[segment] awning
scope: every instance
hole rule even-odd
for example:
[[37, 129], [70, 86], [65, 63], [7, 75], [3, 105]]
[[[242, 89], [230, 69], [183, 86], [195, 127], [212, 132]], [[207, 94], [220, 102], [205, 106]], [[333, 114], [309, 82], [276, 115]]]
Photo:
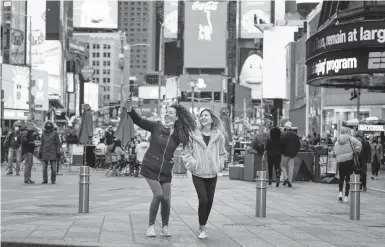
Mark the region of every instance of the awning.
[[60, 108], [64, 108], [60, 101], [57, 99], [49, 99], [50, 108], [51, 107]]

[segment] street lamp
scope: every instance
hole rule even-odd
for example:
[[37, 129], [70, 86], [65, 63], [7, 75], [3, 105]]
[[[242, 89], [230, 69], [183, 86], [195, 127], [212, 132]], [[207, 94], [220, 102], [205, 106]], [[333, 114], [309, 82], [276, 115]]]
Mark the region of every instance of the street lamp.
[[28, 116], [29, 120], [34, 120], [34, 112], [35, 106], [34, 108], [34, 103], [32, 100], [32, 17], [27, 15], [23, 13], [17, 12], [11, 11], [13, 12], [5, 11], [2, 13], [6, 13], [17, 14], [29, 19], [29, 36], [28, 34], [29, 42], [29, 60], [28, 58], [29, 67], [28, 65], [29, 71], [29, 82], [28, 91], [29, 97], [28, 101], [29, 105], [29, 112]]

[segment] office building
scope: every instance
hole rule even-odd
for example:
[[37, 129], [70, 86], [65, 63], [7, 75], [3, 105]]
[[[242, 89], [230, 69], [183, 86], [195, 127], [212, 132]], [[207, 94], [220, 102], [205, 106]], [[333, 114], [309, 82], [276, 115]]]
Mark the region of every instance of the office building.
[[118, 26], [119, 30], [126, 32], [128, 44], [132, 45], [141, 44], [149, 44], [146, 46], [132, 46], [130, 52], [131, 56], [130, 65], [130, 76], [135, 76], [139, 82], [143, 82], [147, 72], [156, 71], [157, 66], [156, 59], [157, 49], [156, 30], [158, 25], [156, 23], [156, 6], [155, 1], [119, 1], [118, 16]]

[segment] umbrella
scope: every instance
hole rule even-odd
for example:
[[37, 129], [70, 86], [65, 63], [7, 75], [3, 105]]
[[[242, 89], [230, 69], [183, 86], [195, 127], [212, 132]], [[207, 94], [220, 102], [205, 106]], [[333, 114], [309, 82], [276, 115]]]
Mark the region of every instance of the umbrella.
[[116, 139], [122, 140], [121, 141], [122, 145], [125, 146], [131, 139], [135, 137], [134, 123], [133, 122], [131, 118], [126, 111], [126, 106], [123, 106], [121, 109], [120, 121], [119, 122], [115, 134]]
[[36, 131], [37, 133], [38, 129], [37, 126], [32, 122], [25, 122], [23, 126], [26, 130], [31, 131]]
[[83, 113], [80, 127], [78, 131], [78, 138], [80, 143], [85, 145], [90, 144], [92, 144], [93, 130], [93, 123], [91, 109], [89, 105], [87, 104], [86, 103], [83, 107], [84, 111], [84, 113]]

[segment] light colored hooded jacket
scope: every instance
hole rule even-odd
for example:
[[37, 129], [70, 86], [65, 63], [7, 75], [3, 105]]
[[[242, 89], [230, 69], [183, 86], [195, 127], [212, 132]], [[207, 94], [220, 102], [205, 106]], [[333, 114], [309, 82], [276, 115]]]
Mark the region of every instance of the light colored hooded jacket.
[[355, 152], [360, 153], [362, 149], [362, 143], [354, 137], [348, 134], [341, 134], [334, 146], [334, 151], [337, 159], [337, 163], [348, 161], [353, 159], [353, 148]]
[[201, 132], [197, 129], [195, 133], [191, 134], [189, 143], [182, 151], [181, 157], [185, 165], [186, 169], [190, 170], [193, 175], [203, 178], [212, 178], [216, 176], [223, 169], [225, 161], [227, 158], [227, 153], [225, 147], [225, 138], [221, 131], [217, 130], [212, 133], [208, 146], [204, 141]]

